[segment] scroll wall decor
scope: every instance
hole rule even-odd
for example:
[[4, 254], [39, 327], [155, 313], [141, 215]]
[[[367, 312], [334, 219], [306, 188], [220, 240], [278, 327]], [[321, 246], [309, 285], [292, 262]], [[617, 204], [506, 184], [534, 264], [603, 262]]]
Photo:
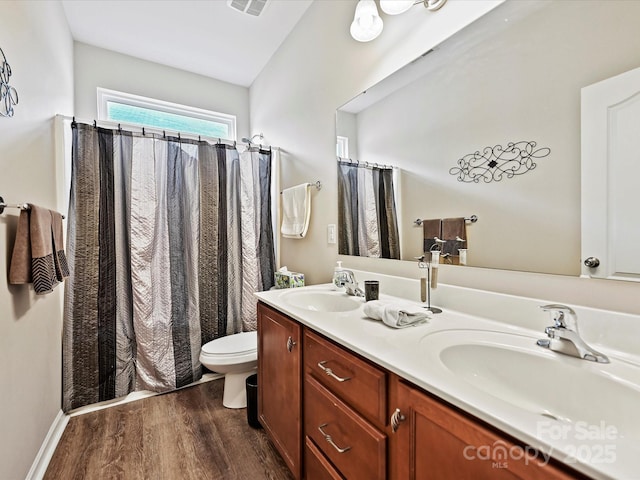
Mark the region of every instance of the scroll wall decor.
[[486, 183], [501, 181], [504, 177], [509, 178], [526, 173], [538, 166], [533, 160], [545, 157], [550, 154], [550, 149], [546, 147], [536, 149], [537, 143], [533, 141], [509, 142], [505, 147], [499, 145], [485, 147], [482, 152], [478, 151], [464, 156], [457, 161], [457, 167], [453, 167], [448, 171], [452, 175], [457, 175], [457, 181], [468, 183], [478, 183], [482, 180]]
[[11, 68], [6, 58], [2, 49], [0, 47], [0, 63], [1, 61], [0, 70], [0, 116], [5, 117], [12, 117], [14, 114], [14, 106], [18, 104], [18, 94], [15, 88], [9, 85], [9, 79], [12, 73]]

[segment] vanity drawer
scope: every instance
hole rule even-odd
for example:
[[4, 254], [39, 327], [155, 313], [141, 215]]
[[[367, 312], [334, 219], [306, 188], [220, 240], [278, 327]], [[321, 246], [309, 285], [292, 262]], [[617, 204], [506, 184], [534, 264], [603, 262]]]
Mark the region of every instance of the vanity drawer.
[[335, 469], [318, 448], [309, 437], [306, 437], [305, 442], [305, 480], [342, 480], [344, 479]]
[[305, 329], [304, 340], [304, 356], [305, 372], [314, 376], [318, 381], [364, 416], [382, 428], [386, 425], [386, 388], [387, 382], [386, 373], [325, 339]]
[[305, 379], [304, 423], [306, 436], [312, 439], [315, 444], [339, 471], [345, 477], [351, 480], [361, 479], [365, 480], [386, 479], [386, 436], [361, 417], [331, 393], [312, 377], [307, 375]]

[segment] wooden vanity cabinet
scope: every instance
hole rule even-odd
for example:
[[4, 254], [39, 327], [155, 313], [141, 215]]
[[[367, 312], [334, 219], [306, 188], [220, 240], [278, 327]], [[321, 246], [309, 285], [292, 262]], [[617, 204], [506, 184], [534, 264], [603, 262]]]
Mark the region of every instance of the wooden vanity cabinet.
[[[384, 480], [387, 476], [387, 439], [384, 431], [386, 423], [386, 372], [305, 328], [303, 337], [304, 367], [304, 420], [305, 442], [315, 447], [332, 467], [326, 473], [330, 479], [334, 472], [351, 480]], [[312, 478], [310, 468], [305, 466], [306, 478]]]
[[302, 365], [301, 336], [302, 328], [300, 324], [290, 319], [279, 312], [259, 302], [258, 307], [258, 419], [296, 479], [302, 478]]
[[448, 480], [507, 479], [552, 480], [584, 478], [565, 466], [554, 461], [545, 465], [543, 459], [520, 456], [525, 451], [509, 437], [339, 345], [319, 335], [264, 304], [258, 304], [259, 418], [272, 441], [297, 479], [318, 480], [348, 479], [353, 480]]
[[524, 455], [524, 449], [497, 432], [419, 389], [408, 384], [395, 376], [391, 379], [390, 392], [390, 414], [394, 417], [390, 422], [389, 444], [390, 448], [390, 480], [449, 480], [508, 479], [553, 480], [580, 478], [569, 474], [543, 459]]

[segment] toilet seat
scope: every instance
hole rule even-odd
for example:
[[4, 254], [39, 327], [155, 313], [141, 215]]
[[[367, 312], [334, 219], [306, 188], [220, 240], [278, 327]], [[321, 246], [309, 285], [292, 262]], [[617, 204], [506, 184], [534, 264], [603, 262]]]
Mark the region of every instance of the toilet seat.
[[244, 332], [223, 337], [213, 340], [202, 346], [201, 353], [201, 357], [223, 363], [236, 363], [249, 361], [257, 359], [257, 331]]

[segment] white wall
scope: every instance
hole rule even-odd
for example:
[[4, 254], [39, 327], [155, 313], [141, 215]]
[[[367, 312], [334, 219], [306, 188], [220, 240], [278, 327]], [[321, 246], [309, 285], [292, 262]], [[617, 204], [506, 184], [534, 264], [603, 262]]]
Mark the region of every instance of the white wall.
[[[19, 101], [13, 118], [0, 118], [0, 194], [9, 203], [29, 202], [54, 208], [57, 203], [54, 163], [54, 137], [53, 118], [56, 113], [73, 114], [73, 43], [61, 5], [57, 2], [11, 1], [2, 3], [2, 27], [0, 31], [0, 44], [13, 71], [11, 83], [19, 93]], [[18, 210], [9, 208], [0, 218], [0, 344], [0, 477], [4, 480], [17, 480], [25, 477], [60, 407], [61, 387], [61, 286], [49, 295], [36, 297], [31, 286], [7, 286], [7, 272], [17, 224]]]
[[[349, 28], [357, 1], [323, 0], [315, 1], [250, 88], [251, 125], [254, 130], [264, 132], [269, 143], [280, 146], [284, 150], [282, 166], [282, 187], [320, 179], [324, 186], [322, 190], [313, 194], [313, 214], [308, 236], [303, 240], [282, 239], [281, 263], [296, 271], [304, 272], [309, 284], [329, 281], [337, 255], [337, 245], [328, 245], [326, 241], [326, 225], [337, 222], [337, 189], [335, 155], [335, 109], [359, 93], [418, 56], [501, 2], [473, 0], [450, 0], [441, 11], [431, 13], [417, 6], [399, 17], [384, 16], [384, 31], [378, 39], [366, 44], [357, 43], [349, 36]], [[640, 313], [640, 304], [636, 299], [640, 291], [640, 284], [592, 280], [566, 276], [523, 273], [475, 268], [448, 267], [443, 265], [440, 272], [441, 282], [471, 287], [635, 313]], [[411, 277], [419, 275], [415, 264], [408, 262], [340, 256], [347, 267]]]
[[74, 46], [75, 56], [75, 114], [78, 119], [89, 121], [97, 118], [97, 109], [96, 88], [100, 87], [233, 115], [237, 116], [237, 140], [249, 135], [249, 92], [248, 88], [151, 62], [81, 43], [75, 42]]

